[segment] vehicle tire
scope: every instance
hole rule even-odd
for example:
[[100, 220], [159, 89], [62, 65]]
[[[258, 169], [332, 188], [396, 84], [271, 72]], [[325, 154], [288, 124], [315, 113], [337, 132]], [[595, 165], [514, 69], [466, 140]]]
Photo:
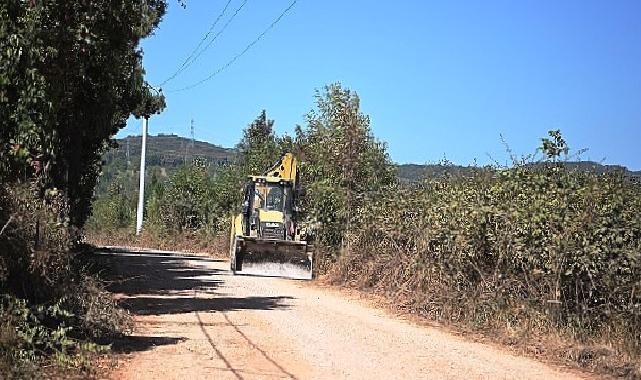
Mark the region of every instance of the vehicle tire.
[[244, 255], [244, 253], [241, 248], [237, 248], [235, 256], [235, 267], [237, 271], [242, 271], [242, 267]]
[[238, 238], [234, 238], [231, 249], [230, 265], [232, 273], [235, 275], [237, 271], [242, 271], [242, 263], [243, 255], [241, 249], [241, 245]]
[[237, 238], [232, 238], [230, 242], [230, 269], [231, 271], [235, 276], [236, 272], [236, 263], [238, 240]]

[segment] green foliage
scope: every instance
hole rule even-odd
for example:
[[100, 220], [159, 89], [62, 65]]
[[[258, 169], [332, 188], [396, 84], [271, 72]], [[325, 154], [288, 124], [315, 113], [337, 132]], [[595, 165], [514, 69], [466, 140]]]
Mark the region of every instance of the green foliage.
[[119, 309], [109, 294], [103, 291], [98, 283], [85, 273], [69, 253], [71, 243], [68, 231], [67, 204], [62, 194], [54, 190], [47, 191], [44, 198], [40, 199], [32, 186], [21, 185], [10, 188], [0, 187], [0, 218], [7, 221], [1, 228], [0, 239], [0, 373], [7, 378], [40, 378], [39, 367], [52, 361], [58, 366], [86, 369], [87, 355], [104, 349], [92, 343], [91, 339], [116, 334], [128, 327], [128, 315]]
[[[146, 191], [144, 228], [155, 236], [171, 236], [184, 233], [202, 233], [211, 237], [228, 228], [230, 211], [237, 206], [240, 190], [240, 180], [237, 166], [228, 166], [216, 168], [213, 175], [209, 162], [202, 159], [195, 159], [190, 165], [179, 168], [166, 180], [162, 179], [161, 171], [156, 168], [152, 169]], [[108, 194], [97, 196], [93, 204], [93, 213], [86, 226], [88, 233], [99, 235], [124, 230], [132, 232], [136, 214], [137, 188], [132, 191], [130, 187], [121, 184], [128, 179], [118, 174], [111, 184]]]
[[164, 226], [176, 229], [179, 233], [186, 229], [196, 230], [206, 225], [211, 221], [212, 213], [211, 181], [208, 175], [206, 167], [202, 161], [195, 160], [192, 165], [179, 170], [172, 178], [169, 184], [163, 189], [161, 193], [157, 191], [154, 195], [156, 197], [162, 196], [159, 209], [163, 220]]
[[226, 232], [229, 227], [227, 223], [230, 214], [238, 210], [242, 197], [242, 182], [246, 179], [246, 175], [241, 178], [237, 165], [228, 165], [215, 173], [212, 185], [212, 196], [216, 205], [215, 209], [220, 218], [224, 218], [221, 222], [221, 226], [220, 230]]
[[[108, 148], [110, 138], [123, 127], [131, 114], [144, 115], [160, 111], [164, 106], [163, 94], [153, 94], [145, 81], [139, 41], [152, 32], [165, 12], [165, 0], [148, 0], [144, 3], [127, 1], [33, 1], [9, 0], [0, 2], [0, 292], [2, 296], [0, 315], [3, 338], [0, 365], [12, 369], [48, 356], [61, 364], [79, 366], [75, 353], [91, 348], [91, 344], [70, 338], [72, 325], [76, 331], [91, 326], [93, 330], [110, 329], [106, 318], [99, 318], [94, 309], [82, 305], [81, 298], [89, 292], [87, 287], [77, 286], [79, 272], [72, 267], [71, 247], [78, 242], [78, 229], [83, 226], [89, 213], [92, 196], [100, 168], [102, 153]], [[110, 217], [116, 224], [123, 220], [121, 205], [106, 204], [104, 208], [115, 211]], [[73, 315], [65, 315], [63, 304], [74, 305]], [[70, 291], [69, 298], [63, 298], [61, 293]]]
[[397, 300], [435, 319], [467, 323], [477, 327], [519, 330], [526, 334], [533, 331], [560, 331], [582, 340], [596, 337], [608, 340], [622, 352], [631, 355], [641, 354], [641, 201], [641, 186], [631, 179], [616, 173], [599, 175], [569, 168], [559, 163], [559, 156], [568, 154], [567, 147], [559, 132], [551, 132], [552, 140], [544, 140], [542, 149], [548, 161], [538, 165], [518, 165], [508, 169], [484, 170], [471, 177], [429, 179], [419, 187], [390, 186], [377, 193], [358, 210], [354, 224], [359, 227], [350, 237], [353, 250], [336, 265], [339, 278], [394, 294]]
[[273, 131], [274, 120], [268, 119], [266, 111], [264, 109], [254, 121], [244, 129], [242, 138], [236, 146], [238, 154], [230, 164], [217, 171], [213, 180], [211, 196], [214, 204], [213, 209], [219, 216], [217, 223], [217, 232], [223, 231], [226, 235], [229, 226], [229, 215], [239, 211], [243, 186], [249, 175], [261, 175], [279, 159], [285, 153], [292, 150], [292, 140], [287, 136], [277, 137]]
[[548, 160], [557, 161], [562, 154], [567, 156], [569, 149], [566, 142], [562, 136], [559, 130], [549, 131], [549, 138], [542, 138], [542, 146], [538, 149], [545, 154]]
[[72, 335], [73, 326], [70, 320], [74, 315], [63, 307], [65, 300], [61, 299], [51, 305], [32, 305], [25, 300], [2, 294], [0, 298], [0, 371], [8, 378], [33, 378], [42, 376], [37, 365], [43, 365], [50, 361], [59, 366], [76, 368], [81, 367], [90, 367], [89, 355], [107, 351], [108, 347], [89, 342], [76, 339]]
[[369, 118], [360, 111], [360, 101], [356, 93], [348, 89], [344, 89], [337, 83], [325, 87], [323, 92], [316, 92], [317, 108], [308, 114], [307, 129], [298, 128], [296, 142], [298, 154], [303, 160], [301, 167], [304, 185], [308, 188], [308, 194], [304, 200], [309, 216], [321, 226], [317, 231], [317, 238], [321, 243], [331, 247], [337, 247], [342, 244], [345, 232], [351, 229], [351, 220], [355, 211], [363, 202], [367, 194], [395, 182], [396, 177], [384, 144], [374, 138], [369, 127]]
[[129, 192], [119, 180], [115, 180], [110, 186], [108, 195], [96, 198], [92, 206], [92, 216], [88, 221], [86, 228], [91, 229], [103, 229], [110, 232], [123, 228], [132, 227], [135, 220], [136, 206], [136, 194]]
[[281, 148], [273, 130], [274, 121], [267, 118], [266, 112], [264, 109], [260, 114], [244, 131], [243, 137], [236, 147], [239, 153], [238, 165], [245, 178], [248, 175], [257, 175], [261, 174], [265, 171], [275, 162], [279, 159], [282, 153]]
[[[148, 35], [157, 24], [165, 11], [165, 1], [147, 1], [144, 9], [140, 3], [125, 1], [114, 4], [47, 1], [29, 2], [11, 0], [0, 5], [0, 51], [3, 55], [0, 67], [0, 120], [2, 133], [0, 141], [0, 154], [4, 175], [38, 179], [43, 189], [54, 187], [65, 193], [70, 206], [69, 213], [71, 226], [82, 226], [89, 212], [91, 196], [99, 170], [101, 156], [110, 137], [123, 127], [130, 114], [156, 112], [165, 105], [161, 95], [152, 95], [143, 78], [142, 55], [137, 47], [140, 39]], [[121, 25], [134, 25], [134, 28], [122, 28]]]
[[[44, 62], [47, 52], [39, 34], [38, 24], [42, 21], [40, 12], [32, 7], [23, 6], [16, 1], [11, 1], [0, 4], [0, 164], [0, 178], [12, 173], [24, 171], [33, 160], [30, 150], [31, 146], [39, 151], [49, 151], [53, 149], [53, 140], [45, 133], [40, 133], [39, 122], [48, 119], [51, 113], [51, 107], [47, 103], [45, 92], [46, 88], [45, 78], [36, 68]], [[46, 132], [51, 132], [50, 126]]]
[[0, 186], [0, 219], [3, 231], [0, 237], [0, 293], [12, 293], [20, 297], [41, 302], [55, 296], [54, 286], [64, 279], [69, 268], [69, 256], [70, 238], [67, 226], [68, 222], [68, 211], [65, 197], [55, 189], [46, 192], [44, 199], [40, 198], [34, 187], [23, 185], [10, 187]]
[[[201, 232], [210, 235], [215, 235], [221, 232], [227, 233], [229, 226], [229, 216], [239, 205], [242, 186], [248, 175], [261, 173], [280, 157], [282, 142], [287, 139], [278, 139], [273, 132], [273, 120], [268, 119], [265, 110], [246, 128], [242, 139], [237, 146], [238, 154], [233, 162], [221, 165], [221, 161], [212, 162], [211, 157], [197, 157], [188, 165], [177, 168], [167, 181], [163, 181], [157, 166], [152, 168], [151, 180], [145, 203], [145, 227], [156, 233], [173, 235], [174, 234]], [[115, 196], [111, 190], [108, 196], [98, 196], [94, 204], [94, 215], [90, 221], [90, 228], [95, 231], [105, 227], [123, 228], [132, 220], [134, 210], [129, 208], [132, 196]], [[215, 152], [223, 163], [228, 161], [229, 152], [219, 149], [213, 150], [200, 145], [200, 152]], [[112, 173], [111, 179], [123, 177]], [[165, 139], [172, 136], [161, 136]]]

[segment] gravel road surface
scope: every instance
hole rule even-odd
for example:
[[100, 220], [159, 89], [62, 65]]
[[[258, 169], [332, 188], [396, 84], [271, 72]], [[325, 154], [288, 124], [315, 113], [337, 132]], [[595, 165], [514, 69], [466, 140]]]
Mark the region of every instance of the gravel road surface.
[[114, 282], [112, 289], [134, 316], [136, 324], [134, 335], [114, 344], [119, 364], [111, 374], [114, 379], [363, 379], [564, 379], [582, 378], [575, 372], [568, 372], [530, 359], [512, 355], [492, 346], [468, 341], [437, 328], [419, 326], [372, 307], [353, 296], [315, 286], [308, 282], [276, 278], [230, 275], [228, 261], [196, 256], [177, 256], [164, 253], [136, 253], [124, 251], [99, 254], [102, 260], [109, 260]]

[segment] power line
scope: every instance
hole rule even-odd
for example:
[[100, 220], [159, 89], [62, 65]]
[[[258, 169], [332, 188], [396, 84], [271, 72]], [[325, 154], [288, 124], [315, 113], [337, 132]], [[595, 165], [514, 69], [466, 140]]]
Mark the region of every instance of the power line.
[[[191, 64], [189, 61], [195, 61], [194, 56], [209, 37], [220, 20], [225, 14], [232, 0], [227, 0], [227, 2], [218, 16], [210, 26], [208, 31], [200, 40], [196, 46], [183, 62], [178, 69], [160, 84], [159, 83], [158, 87], [163, 86], [168, 82], [176, 77], [183, 71]], [[219, 32], [214, 39], [216, 39], [221, 32]], [[233, 19], [236, 14], [234, 14]]]
[[231, 59], [226, 63], [211, 74], [197, 82], [181, 88], [169, 91], [167, 92], [179, 92], [188, 90], [198, 86], [205, 82], [210, 80], [214, 77], [219, 74], [233, 64], [237, 60], [241, 57], [263, 38], [294, 6], [298, 0], [294, 0], [259, 36], [250, 43], [239, 53], [238, 53]]
[[237, 15], [247, 2], [247, 0], [244, 0], [242, 4], [236, 9], [234, 13], [221, 29], [214, 37], [194, 58], [190, 64], [197, 60], [216, 40], [220, 34], [222, 34], [230, 23], [232, 22], [236, 15]]

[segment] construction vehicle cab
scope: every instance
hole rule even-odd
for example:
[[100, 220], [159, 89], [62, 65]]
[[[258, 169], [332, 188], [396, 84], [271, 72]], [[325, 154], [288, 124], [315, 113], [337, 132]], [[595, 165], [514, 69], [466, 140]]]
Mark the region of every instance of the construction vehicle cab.
[[305, 231], [298, 219], [296, 204], [301, 191], [298, 179], [297, 163], [292, 154], [287, 153], [271, 168], [263, 175], [249, 177], [244, 189], [241, 213], [232, 218], [230, 245], [231, 268], [234, 274], [239, 272], [244, 273], [302, 278], [311, 278], [312, 270], [312, 252], [306, 241]]

